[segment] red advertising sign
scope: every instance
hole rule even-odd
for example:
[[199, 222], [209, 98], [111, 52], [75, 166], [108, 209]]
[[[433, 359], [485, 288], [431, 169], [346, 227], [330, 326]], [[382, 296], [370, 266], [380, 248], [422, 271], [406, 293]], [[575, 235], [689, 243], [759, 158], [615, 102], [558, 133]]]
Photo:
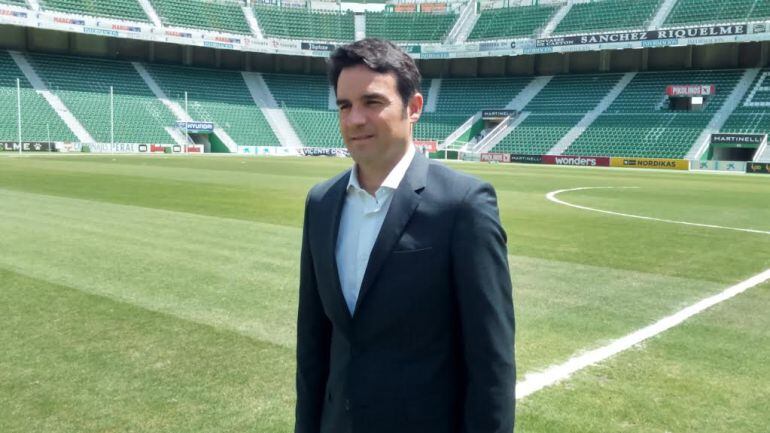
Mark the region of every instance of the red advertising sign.
[[489, 153], [482, 153], [480, 161], [485, 162], [498, 162], [511, 163], [511, 154]]
[[579, 166], [610, 166], [610, 158], [606, 157], [595, 157], [573, 156], [551, 155], [545, 155], [541, 157], [544, 164]]
[[420, 6], [420, 11], [423, 12], [444, 12], [448, 9], [446, 3], [422, 3]]
[[696, 96], [707, 96], [715, 94], [715, 85], [669, 85], [666, 90], [666, 94], [669, 96], [681, 97]]
[[417, 150], [426, 151], [431, 153], [437, 151], [437, 141], [431, 140], [414, 140], [414, 145], [419, 149]]
[[417, 5], [413, 3], [411, 4], [400, 4], [394, 5], [394, 12], [416, 12], [417, 10]]

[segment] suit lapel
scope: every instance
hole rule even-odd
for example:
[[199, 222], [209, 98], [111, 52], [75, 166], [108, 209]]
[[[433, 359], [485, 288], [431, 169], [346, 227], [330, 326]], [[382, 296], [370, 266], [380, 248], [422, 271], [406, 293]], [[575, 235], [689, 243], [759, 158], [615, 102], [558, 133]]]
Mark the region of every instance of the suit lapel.
[[378, 274], [387, 258], [401, 236], [420, 200], [420, 193], [424, 187], [427, 174], [428, 162], [426, 158], [418, 152], [414, 156], [413, 160], [394, 194], [380, 231], [371, 252], [354, 311], [357, 312], [363, 300], [376, 279]]
[[350, 170], [345, 175], [341, 176], [339, 180], [332, 186], [324, 198], [324, 202], [321, 207], [323, 209], [330, 209], [330, 219], [326, 225], [330, 230], [324, 230], [325, 234], [324, 243], [326, 246], [324, 255], [328, 258], [327, 263], [329, 265], [327, 269], [333, 282], [333, 293], [332, 295], [335, 299], [335, 308], [339, 316], [346, 319], [346, 322], [350, 320], [351, 316], [342, 292], [339, 276], [336, 258], [336, 248], [338, 237], [342, 209], [345, 201], [348, 182], [349, 182]]

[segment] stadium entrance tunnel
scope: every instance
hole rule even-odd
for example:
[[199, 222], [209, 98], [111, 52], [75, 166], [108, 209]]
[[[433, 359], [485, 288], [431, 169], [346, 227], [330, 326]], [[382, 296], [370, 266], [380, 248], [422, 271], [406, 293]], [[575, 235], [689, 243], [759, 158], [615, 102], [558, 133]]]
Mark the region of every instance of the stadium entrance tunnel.
[[195, 133], [190, 132], [187, 135], [189, 141], [194, 144], [198, 145], [202, 145], [204, 148], [204, 152], [208, 153], [212, 152], [212, 144], [210, 138], [211, 134], [207, 133]]
[[767, 142], [767, 136], [764, 134], [737, 134], [721, 133], [712, 135], [711, 140], [706, 157], [706, 159], [716, 161], [752, 161], [758, 150]]

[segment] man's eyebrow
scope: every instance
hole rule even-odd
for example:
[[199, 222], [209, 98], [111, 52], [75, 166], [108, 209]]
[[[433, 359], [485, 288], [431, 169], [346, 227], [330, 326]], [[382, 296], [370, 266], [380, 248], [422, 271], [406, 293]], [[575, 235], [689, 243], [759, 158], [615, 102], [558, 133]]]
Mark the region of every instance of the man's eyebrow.
[[366, 93], [361, 97], [364, 99], [387, 99], [386, 95], [376, 92], [369, 92], [371, 93]]
[[348, 104], [351, 102], [347, 99], [337, 99], [336, 102], [337, 106], [339, 106], [343, 104]]

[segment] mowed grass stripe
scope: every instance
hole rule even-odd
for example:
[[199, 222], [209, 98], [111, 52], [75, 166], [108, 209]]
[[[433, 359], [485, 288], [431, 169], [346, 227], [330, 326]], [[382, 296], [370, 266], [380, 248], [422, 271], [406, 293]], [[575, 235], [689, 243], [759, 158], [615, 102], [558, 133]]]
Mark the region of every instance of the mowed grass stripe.
[[[44, 166], [29, 163], [40, 158], [0, 158], [0, 216], [5, 224], [0, 232], [0, 265], [54, 290], [61, 287], [105, 296], [104, 302], [123, 301], [173, 321], [203, 323], [207, 329], [273, 347], [276, 353], [293, 350], [296, 309], [296, 277], [302, 207], [308, 186], [349, 166], [350, 160], [322, 159], [273, 159], [213, 158], [114, 158], [126, 175], [110, 176], [105, 158], [47, 158]], [[770, 184], [760, 177], [697, 176], [543, 167], [461, 164], [457, 167], [491, 181], [498, 190], [503, 224], [508, 233], [517, 312], [519, 374], [539, 369], [623, 335], [768, 267], [770, 243], [663, 224], [633, 224], [622, 218], [584, 214], [545, 201], [545, 192], [576, 186], [626, 185], [664, 192], [655, 204], [674, 214], [685, 214], [690, 204], [678, 196], [702, 197], [718, 209], [721, 198], [728, 199], [718, 218], [729, 218], [730, 212], [752, 221], [766, 214], [740, 200], [770, 191]], [[209, 423], [195, 421], [170, 431], [286, 431], [291, 428], [293, 357], [279, 358], [271, 351], [254, 359], [255, 368], [275, 374], [277, 392], [257, 390], [277, 410], [274, 418], [257, 419], [250, 428], [223, 423], [212, 411]], [[563, 421], [565, 410], [580, 412], [578, 417], [602, 420], [611, 406], [586, 392], [592, 401], [561, 406], [554, 400], [528, 418], [521, 408], [519, 426], [526, 431], [560, 432], [573, 430], [551, 422], [550, 414]], [[24, 334], [29, 351], [9, 359], [14, 371], [39, 376], [54, 367], [24, 361], [37, 352], [54, 358], [67, 356], [71, 348], [50, 344], [30, 331]], [[143, 425], [143, 409], [139, 403], [106, 413], [95, 411], [104, 421], [93, 430], [165, 431]], [[619, 409], [607, 416], [629, 431], [666, 431], [657, 424], [650, 430], [631, 406], [637, 404], [628, 388], [614, 394]], [[14, 327], [34, 329], [39, 319], [9, 298], [7, 308], [16, 313]], [[253, 185], [249, 169], [260, 176], [276, 170], [298, 174], [296, 185], [287, 174], [268, 186]], [[76, 409], [60, 431], [88, 431], [92, 419]], [[110, 375], [97, 379], [112, 365], [108, 359], [103, 366], [85, 367], [81, 375], [109, 388]], [[60, 315], [58, 326], [79, 324], [84, 315], [72, 309]], [[15, 413], [34, 411], [38, 402], [46, 403], [44, 392], [22, 402]], [[135, 401], [154, 402], [152, 388], [133, 388]], [[148, 162], [158, 174], [167, 166], [175, 179], [141, 175]], [[58, 379], [66, 389], [75, 389], [84, 381], [61, 373]], [[708, 407], [720, 398], [702, 393], [692, 404]], [[120, 350], [119, 332], [112, 341], [100, 341], [107, 351]], [[715, 359], [713, 369], [731, 369], [734, 361]], [[649, 205], [631, 196], [615, 203], [643, 206]], [[216, 176], [237, 178], [240, 172], [246, 181], [232, 185]], [[575, 431], [609, 431], [584, 425], [578, 420]], [[756, 360], [746, 358], [744, 370], [757, 372]], [[0, 432], [5, 418], [24, 425], [16, 415], [0, 415]], [[214, 411], [226, 417], [234, 408], [222, 406]], [[56, 161], [67, 161], [67, 170], [56, 171]], [[689, 381], [686, 362], [679, 377]], [[80, 400], [95, 405], [104, 404], [84, 396]], [[88, 171], [98, 159], [98, 176]], [[32, 426], [22, 431], [57, 430]], [[658, 386], [638, 379], [639, 387]], [[136, 166], [134, 177], [125, 166]], [[194, 179], [197, 168], [205, 175]], [[78, 416], [87, 428], [78, 428]], [[72, 165], [83, 164], [80, 174]], [[661, 403], [652, 409], [666, 411]], [[730, 336], [740, 341], [740, 331]], [[583, 400], [583, 394], [568, 397]]]
[[[0, 244], [9, 254], [0, 255], [0, 263], [24, 274], [132, 303], [138, 306], [219, 327], [287, 347], [293, 347], [295, 339], [297, 260], [300, 233], [298, 229], [166, 211], [0, 190], [0, 216], [8, 225], [8, 230], [0, 233]], [[526, 373], [562, 360], [587, 347], [594, 347], [644, 325], [717, 288], [709, 282], [522, 257], [510, 256], [519, 324], [520, 374]]]
[[215, 328], [179, 319], [0, 269], [3, 301], [0, 305], [0, 401], [0, 431], [7, 433], [48, 432], [52, 433], [125, 431], [140, 432], [285, 432], [291, 429], [293, 401], [293, 378], [284, 372], [294, 364], [293, 351]]
[[256, 176], [256, 180], [249, 181], [249, 174], [240, 173], [236, 176], [225, 173], [213, 181], [207, 179], [206, 173], [187, 173], [183, 176], [160, 175], [163, 170], [153, 169], [153, 173], [145, 173], [142, 166], [132, 167], [137, 171], [133, 175], [112, 173], [107, 170], [90, 171], [94, 166], [90, 164], [78, 164], [85, 170], [81, 171], [59, 170], [55, 167], [61, 164], [68, 165], [68, 158], [41, 166], [22, 160], [2, 158], [0, 162], [0, 187], [14, 190], [161, 209], [300, 227], [302, 223], [302, 207], [308, 190], [316, 180], [304, 178], [271, 179], [267, 176]]
[[[750, 204], [756, 192], [770, 194], [770, 184], [757, 177], [744, 176], [736, 177], [652, 173], [632, 170], [622, 171], [583, 170], [567, 167], [539, 167], [466, 163], [453, 166], [491, 181], [498, 190], [501, 218], [509, 236], [509, 249], [512, 254], [688, 278], [694, 275], [724, 284], [730, 284], [762, 269], [746, 259], [749, 254], [732, 234], [719, 234], [635, 224], [605, 216], [577, 215], [574, 209], [561, 209], [543, 198], [548, 191], [575, 186], [607, 185], [608, 181], [620, 186], [639, 186], [651, 191], [674, 191], [717, 204], [724, 200], [731, 200], [730, 214], [760, 221], [766, 214], [742, 207], [741, 203]], [[112, 156], [108, 157], [46, 157], [0, 158], [0, 184], [3, 188], [217, 216], [295, 226], [301, 226], [303, 199], [316, 174], [319, 181], [348, 167], [351, 161], [339, 158], [209, 158]], [[112, 177], [108, 175], [93, 176], [88, 170], [98, 160], [100, 166], [109, 165], [114, 158], [116, 164], [135, 167], [138, 174], [148, 167], [197, 168], [207, 170], [217, 165], [242, 174], [246, 180], [250, 173], [295, 173], [301, 178], [296, 185], [285, 176], [258, 187], [238, 184], [204, 184], [174, 180], [134, 178], [130, 176]], [[640, 203], [657, 208], [671, 208], [685, 214], [690, 203], [654, 199]], [[84, 172], [60, 174], [47, 172], [57, 163], [84, 166]], [[751, 247], [759, 257], [768, 257], [765, 267], [770, 266], [770, 243], [754, 243]], [[45, 169], [35, 166], [36, 161], [46, 161]], [[640, 202], [632, 197], [625, 197], [629, 204]], [[247, 167], [240, 172], [232, 167]]]
[[694, 278], [689, 279], [547, 260], [510, 256], [517, 327], [516, 349], [519, 377], [538, 371], [555, 363], [561, 363], [578, 353], [600, 347], [613, 340], [650, 324], [724, 288], [719, 284]]
[[63, 167], [76, 171], [111, 170], [123, 170], [129, 174], [134, 174], [138, 171], [156, 173], [161, 176], [182, 176], [186, 173], [207, 173], [213, 179], [226, 178], [230, 175], [267, 175], [273, 179], [282, 177], [297, 178], [305, 177], [322, 179], [351, 165], [351, 160], [346, 158], [321, 158], [325, 163], [305, 164], [305, 169], [299, 172], [295, 169], [299, 160], [308, 162], [305, 157], [256, 158], [252, 156], [226, 155], [222, 154], [194, 155], [108, 155], [92, 154], [88, 155], [66, 154], [53, 155], [35, 154], [24, 155], [25, 164], [33, 164], [42, 168], [44, 163], [48, 168]]
[[569, 432], [573, 433], [674, 432], [731, 433], [740, 432], [763, 432], [767, 430], [770, 407], [770, 319], [766, 309], [770, 302], [770, 284], [766, 283], [709, 310], [617, 357], [576, 374], [571, 380], [542, 391], [519, 403], [517, 423], [529, 433]]
[[0, 218], [5, 222], [0, 237], [0, 265], [32, 277], [133, 303], [141, 307], [232, 330], [254, 338], [289, 347], [293, 346], [296, 311], [296, 289], [300, 235], [300, 229], [251, 222], [72, 199], [0, 190]]
[[[712, 225], [748, 230], [755, 230], [767, 232], [754, 234], [770, 234], [770, 210], [766, 202], [768, 190], [760, 188], [746, 190], [737, 195], [733, 189], [725, 191], [723, 185], [716, 184], [723, 188], [713, 189], [704, 194], [694, 194], [690, 191], [682, 191], [676, 188], [664, 190], [638, 187], [621, 189], [612, 187], [603, 189], [588, 188], [563, 190], [556, 198], [574, 205], [594, 207], [605, 211], [630, 214], [653, 218], [687, 222], [695, 224]], [[676, 207], [653, 205], [656, 203], [678, 203]], [[718, 201], [711, 198], [712, 194], [717, 195], [720, 189], [723, 193]], [[741, 212], [734, 211], [741, 208]]]

